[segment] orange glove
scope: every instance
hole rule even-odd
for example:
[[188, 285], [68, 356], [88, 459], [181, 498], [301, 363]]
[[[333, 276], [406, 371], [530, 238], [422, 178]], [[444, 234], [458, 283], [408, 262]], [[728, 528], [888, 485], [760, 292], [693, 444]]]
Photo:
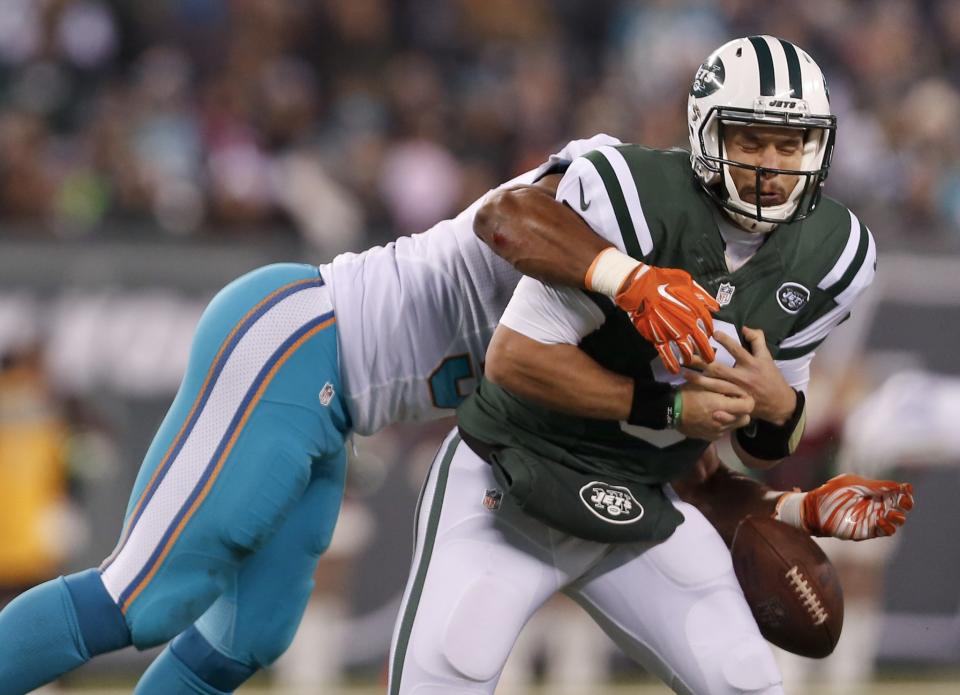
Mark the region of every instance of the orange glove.
[[719, 311], [720, 305], [684, 270], [643, 265], [614, 298], [616, 303], [627, 312], [638, 332], [656, 348], [666, 369], [674, 374], [679, 373], [681, 362], [688, 365], [696, 351], [706, 363], [714, 361], [715, 353], [708, 340], [714, 331], [711, 313]]
[[892, 481], [877, 481], [848, 474], [835, 477], [816, 489], [803, 493], [785, 493], [777, 502], [775, 517], [817, 536], [827, 536], [856, 541], [883, 536], [891, 536], [905, 523], [906, 515], [914, 506], [913, 491], [911, 484]]

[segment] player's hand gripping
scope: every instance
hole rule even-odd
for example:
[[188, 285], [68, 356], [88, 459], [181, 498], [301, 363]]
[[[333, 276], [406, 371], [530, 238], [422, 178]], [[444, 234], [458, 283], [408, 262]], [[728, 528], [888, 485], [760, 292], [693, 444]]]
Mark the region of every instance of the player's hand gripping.
[[730, 367], [718, 362], [707, 364], [694, 360], [693, 366], [702, 369], [702, 373], [689, 372], [684, 375], [688, 382], [709, 389], [716, 389], [719, 381], [737, 384], [755, 400], [755, 410], [751, 414], [754, 418], [766, 420], [781, 425], [793, 412], [796, 405], [796, 395], [779, 370], [769, 350], [762, 330], [743, 327], [742, 332], [749, 345], [749, 350], [741, 345], [735, 337], [719, 332], [713, 337], [735, 358], [735, 365]]
[[719, 311], [719, 304], [684, 270], [641, 265], [632, 277], [627, 280], [615, 297], [616, 303], [627, 312], [638, 332], [656, 348], [666, 369], [672, 373], [679, 373], [681, 363], [690, 364], [696, 352], [707, 363], [714, 361], [715, 353], [708, 340], [714, 331], [711, 313]]
[[905, 523], [906, 515], [914, 506], [912, 486], [908, 483], [872, 480], [848, 474], [835, 477], [820, 487], [804, 493], [785, 493], [777, 502], [775, 517], [817, 536], [830, 536], [842, 539], [858, 541], [883, 536], [891, 536]]

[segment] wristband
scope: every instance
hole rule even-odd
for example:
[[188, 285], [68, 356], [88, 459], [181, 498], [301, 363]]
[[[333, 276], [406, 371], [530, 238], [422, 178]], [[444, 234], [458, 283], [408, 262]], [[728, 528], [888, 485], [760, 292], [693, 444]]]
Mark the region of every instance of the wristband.
[[780, 495], [776, 503], [775, 511], [773, 516], [776, 520], [781, 521], [795, 528], [809, 533], [810, 529], [806, 525], [803, 520], [802, 509], [804, 499], [808, 493], [802, 492], [786, 492]]
[[670, 385], [652, 381], [642, 381], [634, 378], [633, 393], [630, 414], [627, 423], [660, 430], [670, 427], [675, 419], [675, 401], [674, 390]]
[[737, 441], [746, 453], [763, 460], [779, 460], [794, 453], [802, 436], [805, 425], [805, 398], [803, 392], [794, 390], [796, 394], [796, 403], [794, 411], [788, 420], [781, 426], [762, 420], [755, 420], [749, 426], [736, 430]]
[[619, 291], [624, 282], [637, 267], [644, 265], [630, 256], [621, 252], [614, 247], [608, 247], [599, 253], [594, 259], [587, 271], [584, 281], [584, 288], [614, 298]]
[[673, 408], [672, 413], [669, 414], [668, 419], [668, 428], [676, 429], [681, 425], [682, 405], [682, 393], [679, 388], [674, 390]]

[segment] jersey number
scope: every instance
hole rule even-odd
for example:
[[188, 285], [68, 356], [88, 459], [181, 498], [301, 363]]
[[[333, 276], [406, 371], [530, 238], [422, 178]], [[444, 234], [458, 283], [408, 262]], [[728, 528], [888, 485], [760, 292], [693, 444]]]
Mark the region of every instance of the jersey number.
[[460, 382], [475, 377], [475, 373], [469, 354], [464, 354], [446, 357], [431, 374], [428, 379], [429, 388], [434, 406], [439, 409], [455, 409], [468, 396], [472, 388], [464, 392]]

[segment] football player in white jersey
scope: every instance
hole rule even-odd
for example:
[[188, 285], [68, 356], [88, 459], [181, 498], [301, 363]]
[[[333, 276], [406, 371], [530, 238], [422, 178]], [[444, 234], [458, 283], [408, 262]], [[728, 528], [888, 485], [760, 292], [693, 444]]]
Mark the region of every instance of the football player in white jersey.
[[[231, 283], [211, 301], [198, 325], [184, 381], [145, 458], [131, 495], [118, 545], [101, 566], [44, 583], [22, 594], [0, 613], [0, 695], [25, 693], [103, 653], [129, 646], [145, 648], [176, 638], [140, 681], [138, 694], [230, 693], [257, 670], [275, 660], [290, 643], [309, 595], [317, 559], [328, 545], [339, 508], [345, 469], [344, 439], [351, 430], [368, 435], [388, 423], [434, 417], [457, 406], [478, 374], [487, 345], [520, 274], [473, 235], [473, 222], [480, 200], [457, 217], [420, 234], [359, 254], [346, 254], [323, 266], [280, 264], [259, 269]], [[610, 287], [637, 327], [656, 344], [672, 370], [679, 366], [670, 344], [687, 360], [697, 351], [710, 361], [711, 299], [703, 296], [685, 273], [664, 272], [660, 279], [675, 294], [667, 301], [648, 280]], [[528, 267], [543, 278], [580, 285], [590, 263], [608, 244], [585, 228], [563, 235], [543, 228], [539, 260]], [[568, 144], [556, 159], [565, 162], [614, 139], [601, 136]], [[510, 184], [529, 184], [550, 169], [526, 173]]]

